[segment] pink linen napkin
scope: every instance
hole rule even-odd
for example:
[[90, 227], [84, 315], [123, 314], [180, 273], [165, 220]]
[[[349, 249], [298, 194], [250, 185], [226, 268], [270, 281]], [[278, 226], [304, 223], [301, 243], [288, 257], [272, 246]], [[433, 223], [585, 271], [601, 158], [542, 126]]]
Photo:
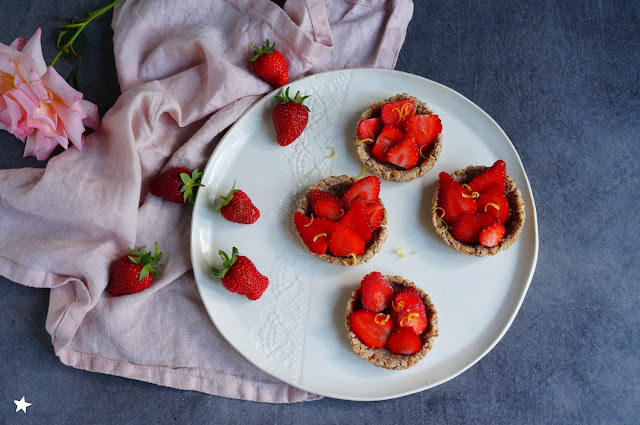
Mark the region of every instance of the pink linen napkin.
[[[115, 57], [122, 95], [103, 118], [101, 130], [87, 137], [83, 153], [72, 148], [49, 160], [46, 169], [0, 170], [0, 274], [27, 286], [51, 288], [46, 328], [51, 335], [54, 348], [63, 363], [78, 368], [132, 378], [176, 388], [195, 390], [220, 396], [275, 403], [312, 400], [320, 397], [295, 388], [253, 367], [222, 338], [207, 315], [194, 282], [189, 253], [191, 206], [168, 203], [148, 193], [147, 182], [165, 168], [179, 165], [202, 170], [224, 130], [272, 87], [254, 75], [247, 60], [252, 52], [251, 43], [261, 44], [267, 39], [276, 42], [277, 49], [287, 58], [291, 81], [318, 71], [356, 67], [394, 68], [413, 9], [412, 0], [289, 0], [282, 9], [268, 0], [221, 0], [204, 2], [197, 0], [127, 0], [116, 9], [113, 19]], [[148, 289], [136, 294], [112, 298], [105, 290], [113, 262], [130, 247], [151, 246], [157, 241], [164, 254], [167, 269]]]

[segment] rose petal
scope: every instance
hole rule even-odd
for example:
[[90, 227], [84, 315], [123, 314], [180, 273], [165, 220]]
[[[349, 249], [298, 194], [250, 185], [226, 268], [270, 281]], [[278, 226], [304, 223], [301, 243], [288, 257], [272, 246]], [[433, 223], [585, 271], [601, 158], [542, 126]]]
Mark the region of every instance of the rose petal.
[[83, 111], [79, 112], [69, 108], [62, 104], [55, 101], [50, 104], [53, 109], [64, 126], [67, 137], [74, 145], [81, 148], [83, 141], [83, 134], [85, 130], [82, 119], [87, 115]]
[[30, 56], [34, 61], [36, 65], [36, 70], [41, 78], [46, 71], [47, 67], [45, 61], [43, 57], [41, 45], [41, 30], [39, 27], [34, 34], [24, 46], [19, 50], [23, 53]]
[[101, 122], [97, 105], [83, 99], [80, 103], [86, 114], [86, 118], [83, 121], [84, 126], [92, 129], [97, 131], [100, 127]]
[[79, 92], [71, 87], [58, 73], [53, 67], [48, 67], [47, 72], [42, 77], [42, 82], [54, 96], [58, 96], [60, 101], [68, 107], [75, 109], [74, 103], [80, 101], [83, 97], [82, 93]]
[[23, 37], [21, 37], [16, 39], [8, 46], [16, 50], [21, 51], [22, 51], [23, 47], [27, 44], [27, 39]]

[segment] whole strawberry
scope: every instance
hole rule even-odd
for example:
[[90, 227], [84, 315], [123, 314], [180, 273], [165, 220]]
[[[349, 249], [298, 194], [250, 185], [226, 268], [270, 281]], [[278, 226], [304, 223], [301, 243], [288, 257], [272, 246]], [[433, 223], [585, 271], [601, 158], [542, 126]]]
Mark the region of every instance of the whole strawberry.
[[200, 182], [203, 173], [198, 171], [198, 169], [191, 171], [183, 167], [177, 167], [165, 171], [154, 178], [149, 185], [149, 189], [152, 194], [172, 202], [180, 203], [184, 203], [188, 200], [192, 204], [195, 200], [195, 195], [198, 187], [203, 186]]
[[265, 45], [261, 48], [252, 43], [251, 45], [256, 50], [253, 57], [249, 61], [252, 65], [255, 74], [273, 86], [278, 87], [285, 85], [288, 81], [288, 73], [285, 58], [275, 48], [275, 41], [271, 46], [267, 38]]
[[230, 192], [225, 196], [221, 196], [222, 203], [215, 211], [216, 215], [221, 213], [224, 218], [230, 221], [243, 224], [251, 224], [258, 220], [260, 213], [257, 207], [252, 202], [248, 195], [241, 190], [235, 190], [235, 182]]
[[237, 248], [233, 246], [231, 259], [224, 251], [220, 250], [219, 254], [223, 261], [223, 269], [211, 268], [211, 273], [214, 278], [221, 279], [223, 286], [228, 290], [246, 296], [251, 300], [255, 300], [259, 299], [267, 288], [269, 283], [268, 278], [260, 274], [251, 260], [244, 256], [240, 256]]
[[118, 260], [115, 265], [107, 287], [108, 292], [114, 296], [135, 293], [147, 288], [151, 283], [153, 278], [165, 270], [160, 269], [158, 264], [162, 257], [162, 252], [158, 252], [158, 246], [156, 242], [155, 247], [155, 253], [147, 252], [145, 246], [138, 250], [128, 249], [129, 255], [125, 255]]
[[297, 92], [294, 98], [289, 97], [289, 87], [283, 92], [282, 88], [276, 97], [278, 103], [273, 109], [272, 118], [277, 138], [277, 142], [282, 146], [286, 146], [290, 144], [299, 137], [307, 125], [309, 108], [302, 103], [310, 96], [300, 97], [300, 92]]

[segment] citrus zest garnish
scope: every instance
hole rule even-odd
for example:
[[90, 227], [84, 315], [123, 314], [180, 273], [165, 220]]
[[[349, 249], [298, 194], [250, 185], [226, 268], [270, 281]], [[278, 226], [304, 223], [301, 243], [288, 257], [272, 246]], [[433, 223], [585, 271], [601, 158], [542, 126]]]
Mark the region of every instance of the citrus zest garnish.
[[399, 116], [398, 120], [396, 124], [398, 124], [405, 120], [406, 118], [410, 113], [410, 108], [411, 104], [409, 103], [404, 103], [401, 108], [394, 108], [393, 111], [397, 111]]
[[375, 302], [376, 300], [376, 305], [380, 305], [381, 301], [379, 297], [377, 296], [375, 297], [374, 298]]
[[328, 156], [327, 157], [328, 159], [332, 159], [336, 157], [337, 153], [336, 149], [333, 147], [327, 147], [327, 149], [332, 153]]
[[443, 218], [446, 212], [445, 211], [442, 207], [434, 207], [432, 211], [436, 214], [438, 210], [442, 210], [442, 214], [441, 215], [437, 217], [439, 222], [442, 222], [444, 226], [444, 230], [443, 228], [438, 228], [436, 229], [437, 233], [443, 233], [447, 231], [448, 229], [448, 225], [446, 221]]
[[311, 221], [308, 223], [302, 226], [304, 227], [308, 227], [313, 223], [314, 219], [313, 213], [311, 216]]
[[328, 236], [327, 233], [321, 233], [319, 234], [315, 236], [314, 235], [313, 242], [316, 242], [318, 238], [326, 236]]
[[339, 219], [343, 217], [345, 213], [344, 209], [341, 209], [341, 214], [335, 217], [328, 217], [332, 220], [336, 220]]
[[427, 157], [422, 153], [422, 149], [428, 145], [424, 145], [420, 147], [419, 153], [422, 158], [427, 159]]
[[403, 310], [405, 304], [404, 301], [401, 301], [394, 305], [394, 301], [392, 301], [392, 308], [397, 312], [399, 312]]
[[469, 190], [471, 193], [471, 195], [468, 195], [464, 193], [462, 193], [462, 196], [465, 198], [473, 198], [475, 199], [479, 197], [481, 195], [477, 192], [474, 192], [468, 184], [463, 184], [462, 186]]
[[414, 255], [417, 254], [417, 251], [415, 251], [410, 254], [410, 255]]
[[382, 325], [383, 325], [390, 319], [390, 315], [386, 315], [382, 313], [378, 313], [375, 317], [374, 320], [377, 324]]
[[489, 202], [485, 206], [485, 212], [487, 212], [487, 208], [488, 206], [492, 206], [497, 209], [495, 210], [500, 210], [500, 208], [497, 204]]
[[396, 254], [401, 257], [407, 257], [407, 255], [404, 251], [404, 248], [402, 247], [400, 247], [395, 250], [395, 252]]
[[442, 213], [439, 217], [439, 218], [443, 218], [445, 214], [445, 210], [441, 207], [435, 207], [434, 209], [433, 207], [433, 212], [438, 212], [436, 211], [441, 210], [442, 212]]
[[367, 169], [366, 166], [363, 165], [361, 172], [357, 177], [356, 175], [356, 179], [358, 180], [363, 177], [366, 172]]
[[357, 257], [355, 254], [356, 253], [350, 253], [349, 256], [353, 258], [353, 264], [356, 265], [358, 264]]
[[356, 145], [359, 145], [364, 142], [374, 142], [374, 139], [370, 138], [366, 138], [364, 139], [359, 139], [356, 143]]
[[406, 326], [409, 322], [417, 322], [419, 319], [419, 314], [417, 313], [409, 313], [409, 315], [401, 319], [400, 323], [398, 324], [402, 327]]

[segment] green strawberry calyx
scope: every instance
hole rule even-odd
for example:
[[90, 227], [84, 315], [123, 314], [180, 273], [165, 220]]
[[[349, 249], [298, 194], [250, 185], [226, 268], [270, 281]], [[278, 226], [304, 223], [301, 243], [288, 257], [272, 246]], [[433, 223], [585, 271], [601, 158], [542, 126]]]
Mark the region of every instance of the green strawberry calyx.
[[303, 103], [306, 99], [310, 97], [310, 95], [302, 96], [301, 98], [299, 90], [293, 98], [290, 97], [289, 92], [289, 86], [285, 90], [281, 88], [277, 95], [275, 97], [279, 103], [283, 104], [291, 102], [300, 104], [305, 107], [306, 110], [310, 112], [308, 106]]
[[272, 55], [275, 48], [275, 40], [271, 46], [268, 39], [267, 38], [265, 46], [259, 47], [254, 44], [252, 42], [251, 45], [256, 50], [253, 57], [249, 59], [249, 62], [253, 62], [257, 60], [260, 56], [265, 55]]
[[216, 279], [222, 279], [230, 268], [233, 266], [237, 259], [239, 253], [237, 248], [233, 246], [231, 259], [223, 250], [219, 250], [219, 254], [223, 261], [223, 269], [217, 269], [213, 267], [211, 269], [211, 275]]
[[164, 272], [164, 268], [161, 268], [159, 264], [162, 258], [162, 252], [158, 252], [158, 244], [155, 242], [155, 253], [147, 252], [146, 247], [143, 247], [138, 250], [130, 248], [128, 250], [129, 254], [128, 259], [134, 263], [142, 265], [139, 275], [139, 282], [150, 274], [154, 277]]
[[214, 212], [216, 213], [214, 214], [220, 214], [220, 209], [224, 206], [230, 203], [233, 198], [235, 194], [240, 190], [235, 190], [235, 179], [232, 188], [229, 193], [225, 196], [219, 196], [222, 200], [222, 202]]
[[196, 190], [197, 187], [201, 187], [205, 186], [201, 183], [203, 172], [199, 172], [199, 169], [194, 169], [191, 175], [185, 173], [181, 173], [180, 176], [181, 179], [184, 184], [180, 191], [183, 193], [184, 202], [188, 201], [193, 204], [195, 200]]

